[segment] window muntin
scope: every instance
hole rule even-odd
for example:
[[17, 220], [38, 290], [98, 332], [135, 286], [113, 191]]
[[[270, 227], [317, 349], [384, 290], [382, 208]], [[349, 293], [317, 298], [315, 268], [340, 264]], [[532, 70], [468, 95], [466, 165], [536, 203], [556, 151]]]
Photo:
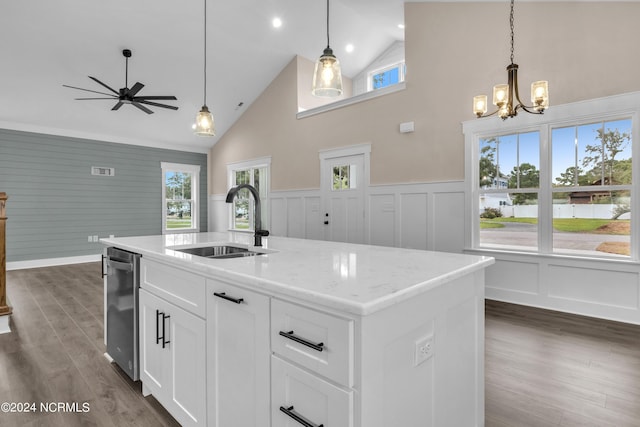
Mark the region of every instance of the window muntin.
[[163, 220], [162, 228], [164, 233], [189, 232], [199, 230], [198, 215], [199, 204], [198, 200], [199, 192], [199, 176], [200, 166], [196, 165], [174, 164], [162, 162], [161, 166], [162, 170]]

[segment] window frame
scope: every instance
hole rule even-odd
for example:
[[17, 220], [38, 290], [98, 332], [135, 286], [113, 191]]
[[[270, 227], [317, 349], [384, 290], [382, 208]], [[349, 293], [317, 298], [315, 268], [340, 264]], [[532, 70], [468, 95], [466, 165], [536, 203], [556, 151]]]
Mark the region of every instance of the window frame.
[[[261, 198], [262, 228], [267, 230], [270, 218], [269, 199], [271, 176], [271, 156], [264, 157], [251, 160], [236, 162], [227, 164], [227, 192], [235, 185], [235, 177], [236, 173], [241, 171], [266, 168], [266, 176], [260, 178], [261, 182], [264, 186], [264, 199]], [[249, 225], [248, 229], [235, 228], [233, 203], [229, 203], [228, 212], [228, 230], [232, 231], [247, 232], [254, 232], [254, 221], [253, 217], [255, 213], [254, 208], [254, 199], [250, 198], [249, 210], [248, 215]]]
[[[404, 60], [380, 67], [368, 72], [367, 77], [367, 92], [375, 92], [389, 87], [393, 87], [399, 85], [405, 81], [406, 69], [406, 64]], [[393, 84], [388, 85], [377, 88], [374, 88], [373, 81], [373, 77], [378, 74], [379, 74], [395, 69], [396, 67], [398, 70], [398, 82]]]
[[[519, 253], [552, 257], [583, 259], [588, 258], [629, 262], [638, 262], [640, 258], [638, 247], [640, 240], [639, 220], [640, 214], [640, 203], [636, 181], [640, 182], [640, 161], [632, 162], [631, 207], [631, 231], [630, 240], [631, 252], [629, 257], [582, 254], [567, 254], [553, 251], [553, 192], [551, 132], [556, 128], [579, 125], [602, 121], [604, 122], [627, 118], [631, 120], [632, 153], [640, 153], [640, 92], [630, 93], [551, 107], [544, 115], [535, 115], [522, 112], [515, 118], [504, 121], [496, 117], [470, 120], [463, 123], [463, 131], [465, 138], [465, 197], [468, 204], [465, 213], [465, 222], [467, 229], [465, 236], [465, 250], [503, 253]], [[482, 190], [479, 185], [479, 143], [481, 139], [501, 135], [529, 132], [539, 130], [540, 166], [538, 226], [538, 250], [532, 251], [480, 246], [479, 223], [479, 196]]]
[[[200, 202], [200, 165], [172, 163], [166, 162], [161, 162], [162, 192], [162, 234], [190, 233], [200, 231], [200, 220], [199, 216]], [[170, 229], [167, 228], [167, 209], [166, 186], [166, 176], [168, 172], [173, 172], [188, 173], [192, 175], [191, 188], [191, 194], [192, 198], [190, 200], [192, 204], [191, 209], [191, 217], [192, 227], [188, 228]]]

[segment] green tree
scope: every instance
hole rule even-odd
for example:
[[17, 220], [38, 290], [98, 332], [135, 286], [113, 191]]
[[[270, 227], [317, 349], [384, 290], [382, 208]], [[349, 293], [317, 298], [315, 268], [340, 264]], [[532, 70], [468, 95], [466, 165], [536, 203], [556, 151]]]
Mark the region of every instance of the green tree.
[[560, 173], [560, 176], [555, 178], [556, 184], [566, 186], [579, 185], [588, 185], [591, 183], [581, 167], [568, 167], [564, 173]]
[[[539, 188], [540, 172], [536, 167], [537, 166], [525, 162], [518, 167], [514, 167], [509, 177], [508, 186], [510, 188]], [[533, 193], [516, 193], [512, 195], [513, 204], [520, 205], [525, 204], [530, 200], [537, 200], [537, 194]]]
[[595, 138], [601, 141], [599, 145], [586, 145], [585, 152], [590, 154], [583, 159], [583, 167], [593, 166], [594, 172], [599, 172], [596, 179], [592, 182], [600, 180], [600, 184], [605, 184], [606, 180], [610, 183], [614, 183], [614, 167], [616, 163], [615, 157], [626, 148], [631, 140], [631, 135], [627, 132], [622, 133], [617, 129], [609, 129], [605, 130], [601, 128], [597, 130], [598, 135]]
[[484, 145], [480, 148], [479, 171], [479, 181], [480, 187], [490, 187], [493, 183], [493, 179], [497, 177], [497, 172], [498, 172], [495, 158], [497, 149], [496, 138], [491, 138], [484, 141]]

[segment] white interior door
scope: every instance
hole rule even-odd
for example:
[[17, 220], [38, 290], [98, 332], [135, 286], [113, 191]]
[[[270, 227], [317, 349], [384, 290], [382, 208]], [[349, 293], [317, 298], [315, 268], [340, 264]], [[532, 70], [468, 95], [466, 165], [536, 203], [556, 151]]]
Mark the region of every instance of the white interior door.
[[321, 188], [324, 210], [322, 214], [324, 225], [324, 240], [355, 243], [365, 243], [365, 184], [366, 180], [365, 159], [365, 154], [357, 154], [344, 156], [323, 158], [321, 164]]

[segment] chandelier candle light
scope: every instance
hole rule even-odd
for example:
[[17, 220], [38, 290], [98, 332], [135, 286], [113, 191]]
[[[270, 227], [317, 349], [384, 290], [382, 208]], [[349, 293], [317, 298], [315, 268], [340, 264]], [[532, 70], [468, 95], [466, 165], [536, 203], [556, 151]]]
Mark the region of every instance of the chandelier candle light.
[[[542, 114], [549, 105], [548, 81], [537, 81], [531, 84], [531, 98], [532, 106], [525, 106], [520, 99], [518, 87], [517, 73], [518, 65], [514, 63], [514, 0], [511, 0], [510, 18], [511, 54], [510, 58], [511, 62], [506, 68], [508, 73], [508, 83], [494, 86], [493, 91], [493, 103], [498, 109], [492, 113], [487, 114], [487, 95], [474, 96], [473, 101], [473, 110], [478, 118], [491, 116], [497, 113], [500, 118], [504, 119], [516, 116], [519, 108], [529, 113], [536, 114]], [[514, 98], [518, 102], [514, 107]]]
[[206, 24], [207, 18], [207, 13], [206, 0], [204, 0], [204, 100], [203, 105], [196, 117], [195, 130], [195, 134], [199, 136], [215, 136], [215, 126], [213, 117], [206, 104], [206, 90], [207, 62], [206, 58], [207, 48]]
[[342, 95], [342, 81], [340, 65], [329, 44], [329, 0], [327, 0], [327, 46], [316, 63], [313, 80], [312, 90], [312, 94], [319, 97], [334, 97]]

